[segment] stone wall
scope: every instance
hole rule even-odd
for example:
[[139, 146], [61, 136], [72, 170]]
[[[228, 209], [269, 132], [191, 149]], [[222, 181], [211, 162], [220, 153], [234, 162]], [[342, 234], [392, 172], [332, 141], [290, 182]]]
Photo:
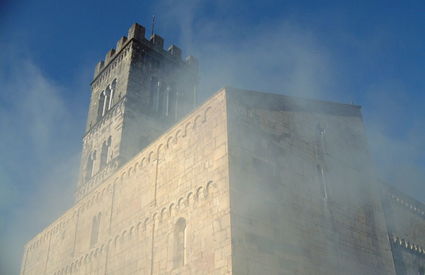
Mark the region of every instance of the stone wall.
[[395, 274], [379, 195], [375, 187], [371, 164], [368, 154], [360, 110], [358, 106], [331, 103], [231, 89], [225, 89], [228, 96], [229, 151], [231, 214], [234, 274]]
[[[83, 139], [80, 169], [80, 176], [75, 196], [77, 201], [79, 200], [89, 191], [106, 177], [110, 175], [120, 164], [120, 148], [122, 140], [122, 136], [124, 120], [124, 115], [128, 82], [128, 77], [133, 54], [132, 41], [122, 40], [127, 42], [119, 45], [118, 52], [108, 52], [106, 60], [108, 61], [96, 75], [91, 85], [92, 89], [86, 128], [86, 132]], [[103, 117], [99, 117], [98, 111], [100, 102], [100, 94], [113, 84], [115, 80], [115, 86], [112, 97], [110, 109], [106, 111]], [[109, 137], [111, 141], [110, 148], [108, 155], [108, 165], [107, 169], [100, 169], [100, 159], [103, 143], [108, 141]], [[92, 178], [88, 181], [85, 178], [88, 173], [87, 164], [95, 151], [96, 155], [93, 164]]]
[[394, 261], [397, 273], [401, 275], [410, 274], [425, 274], [425, 205], [387, 185], [383, 185], [382, 191], [384, 206], [384, 211], [388, 229]]
[[[226, 106], [224, 92], [220, 92], [161, 136], [101, 184], [96, 187], [72, 208], [38, 235], [26, 245], [21, 274], [182, 274], [203, 274], [207, 273], [224, 274], [231, 274], [231, 256], [227, 142]], [[183, 218], [186, 223], [183, 254], [184, 264], [180, 265], [176, 264], [175, 249], [176, 238], [175, 234], [176, 222]], [[99, 220], [97, 234], [93, 234], [94, 220]], [[98, 235], [94, 242], [93, 235]]]
[[[120, 149], [123, 126], [125, 106], [125, 98], [123, 98], [106, 114], [104, 119], [97, 123], [94, 130], [87, 133], [83, 138], [83, 147], [81, 159], [80, 176], [75, 196], [77, 201], [79, 200], [96, 186], [102, 182], [105, 178], [110, 176], [112, 172], [116, 170], [119, 165]], [[102, 168], [100, 166], [100, 160], [102, 152], [102, 147], [104, 143], [109, 141], [109, 148], [107, 156], [107, 162], [106, 167]], [[91, 153], [92, 155], [95, 151], [95, 158], [93, 162], [92, 175], [90, 179], [86, 179], [87, 169], [87, 165]]]
[[[81, 158], [80, 176], [76, 194], [77, 201], [90, 191], [96, 185], [152, 142], [194, 108], [197, 77], [197, 62], [195, 58], [189, 57], [184, 60], [181, 57], [181, 50], [173, 44], [165, 51], [163, 38], [156, 34], [146, 40], [144, 27], [134, 23], [130, 28], [127, 35], [118, 40], [116, 48], [107, 52], [105, 60], [100, 61], [96, 67], [94, 78], [91, 84], [92, 92], [87, 121], [86, 132], [83, 138], [83, 148]], [[104, 152], [107, 152], [106, 161]]]
[[[101, 177], [74, 206], [26, 245], [21, 274], [371, 274], [423, 274], [425, 243], [423, 236], [425, 228], [423, 205], [390, 188], [378, 188], [368, 153], [360, 109], [356, 106], [317, 101], [232, 89], [223, 89], [159, 137], [110, 176]], [[112, 121], [121, 118], [118, 113]]]
[[[113, 58], [108, 62], [96, 76], [91, 84], [91, 89], [92, 87], [90, 104], [88, 114], [86, 131], [90, 130], [97, 122], [99, 120], [98, 115], [98, 103], [101, 91], [103, 91], [115, 80], [117, 81], [115, 90], [113, 96], [113, 102], [117, 103], [120, 99], [126, 95], [129, 75], [130, 68], [132, 61], [133, 50], [134, 46], [133, 47], [134, 41], [128, 40], [116, 53], [112, 54]], [[106, 55], [110, 55], [110, 52]]]

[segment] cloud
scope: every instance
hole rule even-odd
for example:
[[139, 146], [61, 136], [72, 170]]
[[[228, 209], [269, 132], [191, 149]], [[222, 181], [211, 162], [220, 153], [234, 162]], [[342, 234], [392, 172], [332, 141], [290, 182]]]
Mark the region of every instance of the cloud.
[[423, 126], [423, 121], [425, 121], [425, 112], [421, 110], [421, 104], [415, 101], [410, 95], [403, 83], [393, 79], [371, 85], [364, 101], [365, 105], [363, 109], [366, 116], [365, 123], [366, 121], [368, 139], [372, 156], [376, 165], [379, 177], [383, 180], [395, 186], [400, 190], [406, 192], [420, 201], [425, 202], [424, 182], [425, 176], [425, 130]]
[[332, 48], [332, 43], [326, 43], [330, 39], [338, 39], [327, 35], [321, 35], [297, 23], [290, 14], [281, 17], [277, 16], [260, 21], [254, 17], [248, 17], [257, 22], [247, 22], [243, 15], [244, 7], [235, 7], [236, 3], [229, 1], [219, 1], [212, 3], [194, 0], [177, 1], [171, 0], [157, 1], [156, 12], [166, 21], [161, 24], [171, 33], [177, 33], [177, 37], [181, 37], [180, 45], [186, 52], [199, 58], [201, 68], [201, 97], [205, 98], [223, 86], [232, 86], [240, 88], [285, 94], [347, 103], [353, 100], [362, 105], [372, 158], [376, 163], [379, 177], [407, 192], [420, 200], [425, 201], [423, 182], [425, 167], [424, 143], [425, 137], [422, 125], [425, 120], [425, 113], [414, 91], [409, 91], [403, 78], [392, 75], [383, 75], [376, 72], [376, 76], [358, 74], [362, 66], [367, 70], [376, 70], [382, 67], [382, 49], [388, 46], [391, 30], [379, 28], [366, 37], [359, 37], [345, 31], [338, 34], [345, 44], [350, 41], [349, 49], [353, 56], [348, 58], [340, 54], [345, 52], [337, 48]]
[[[196, 56], [200, 59], [201, 71], [201, 91], [204, 95], [209, 95], [224, 86], [234, 86], [240, 88], [263, 90], [301, 96], [318, 97], [328, 97], [336, 81], [331, 78], [333, 69], [331, 53], [323, 46], [321, 42], [310, 30], [301, 28], [287, 19], [277, 19], [272, 21], [262, 22], [247, 27], [239, 22], [237, 17], [227, 11], [232, 9], [230, 4], [220, 1], [215, 4], [208, 5], [199, 1], [160, 1], [156, 9], [162, 17], [167, 19], [163, 25], [172, 32], [177, 32], [180, 38], [180, 45], [188, 54]], [[203, 12], [208, 9], [217, 10], [218, 14], [225, 15], [220, 17], [210, 17]]]
[[79, 154], [75, 149], [76, 141], [67, 139], [80, 132], [79, 116], [74, 117], [67, 104], [66, 93], [65, 89], [59, 86], [47, 78], [25, 53], [14, 50], [10, 50], [9, 45], [3, 45], [2, 49], [9, 49], [0, 56], [1, 63], [7, 65], [0, 68], [0, 81], [2, 85], [2, 92], [0, 96], [0, 152], [0, 211], [1, 217], [0, 230], [1, 242], [0, 259], [0, 274], [13, 274], [18, 273], [24, 244], [38, 232], [71, 205], [74, 186], [75, 175], [77, 171]]

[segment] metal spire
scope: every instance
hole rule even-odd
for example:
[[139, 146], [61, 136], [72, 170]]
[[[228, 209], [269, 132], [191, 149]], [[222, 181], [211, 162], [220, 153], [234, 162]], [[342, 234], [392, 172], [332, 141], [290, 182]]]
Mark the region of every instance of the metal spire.
[[151, 36], [153, 36], [154, 32], [155, 23], [156, 17], [157, 16], [153, 15], [152, 20], [151, 32]]

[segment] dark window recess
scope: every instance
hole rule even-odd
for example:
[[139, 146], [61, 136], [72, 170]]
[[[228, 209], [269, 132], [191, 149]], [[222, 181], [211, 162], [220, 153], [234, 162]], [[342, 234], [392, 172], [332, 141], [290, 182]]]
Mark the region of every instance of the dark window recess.
[[106, 100], [105, 95], [105, 91], [102, 91], [100, 94], [98, 104], [98, 121], [103, 115], [105, 102]]
[[90, 153], [88, 157], [86, 166], [85, 181], [87, 181], [92, 177], [93, 171], [93, 165], [94, 161], [96, 158], [96, 151]]
[[111, 135], [106, 142], [105, 140], [102, 145], [102, 147], [100, 159], [100, 169], [103, 169], [106, 165], [108, 163], [108, 159], [109, 149], [111, 145]]
[[185, 264], [186, 242], [185, 238], [186, 230], [186, 220], [183, 218], [179, 218], [175, 225], [174, 234], [174, 255], [173, 259], [174, 267], [177, 268], [182, 266]]
[[97, 215], [92, 218], [92, 226], [90, 242], [90, 248], [94, 247], [98, 240], [99, 231], [100, 225], [101, 213], [98, 213]]

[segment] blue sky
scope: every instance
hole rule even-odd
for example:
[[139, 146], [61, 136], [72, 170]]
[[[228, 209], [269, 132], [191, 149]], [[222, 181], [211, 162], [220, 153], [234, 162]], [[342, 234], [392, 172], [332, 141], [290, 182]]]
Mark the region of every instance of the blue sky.
[[78, 169], [79, 153], [89, 98], [89, 84], [95, 65], [127, 30], [132, 23], [138, 22], [150, 29], [152, 14], [157, 16], [156, 30], [165, 40], [166, 46], [173, 43], [181, 47], [186, 55], [195, 55], [200, 59], [202, 96], [206, 97], [225, 85], [362, 105], [371, 154], [376, 164], [378, 176], [418, 199], [425, 201], [424, 183], [425, 169], [425, 79], [424, 75], [425, 55], [425, 1], [197, 1], [193, 0], [129, 1], [120, 4], [116, 1], [17, 1], [5, 0], [0, 3], [0, 128], [0, 236], [0, 247], [11, 247], [11, 252], [6, 255], [0, 251], [0, 274], [13, 274], [17, 272], [24, 243], [71, 205], [76, 173]]

